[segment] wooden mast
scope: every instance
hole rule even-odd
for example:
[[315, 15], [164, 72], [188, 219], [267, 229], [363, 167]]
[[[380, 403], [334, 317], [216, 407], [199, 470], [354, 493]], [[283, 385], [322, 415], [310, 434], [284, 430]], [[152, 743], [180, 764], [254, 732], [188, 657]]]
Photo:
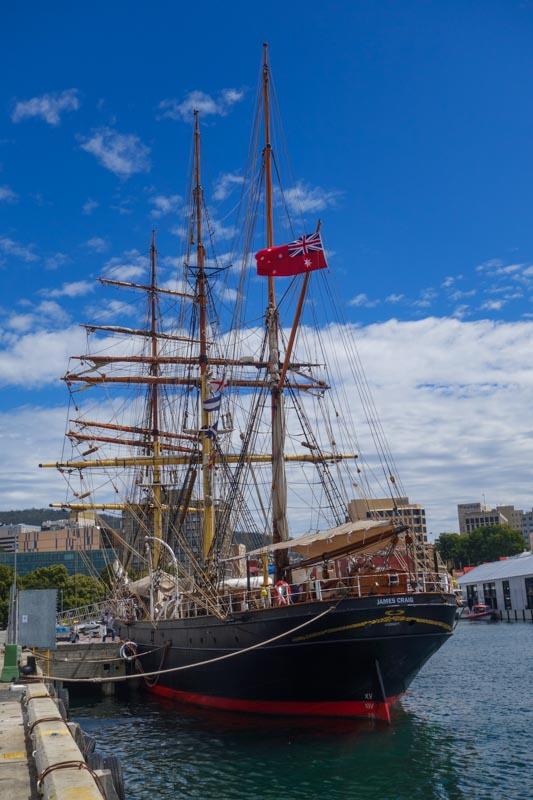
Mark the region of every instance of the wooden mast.
[[[205, 261], [205, 251], [202, 238], [202, 194], [201, 185], [199, 111], [195, 110], [194, 148], [195, 158], [195, 187], [193, 192], [195, 203], [196, 228], [197, 270], [197, 300], [199, 308], [200, 345], [199, 364], [200, 368], [201, 410], [201, 426], [206, 432], [210, 425], [210, 414], [205, 409], [205, 402], [210, 392], [208, 371], [207, 338], [207, 307]], [[201, 437], [202, 463], [203, 502], [204, 506], [203, 533], [203, 558], [207, 560], [214, 537], [215, 525], [213, 494], [213, 483], [211, 463], [212, 457], [212, 443], [210, 438], [205, 435]]]
[[[161, 471], [157, 460], [161, 453], [159, 434], [159, 407], [158, 382], [154, 381], [151, 387], [151, 408], [152, 442], [153, 452], [155, 459], [153, 471], [153, 532], [154, 542], [152, 563], [155, 570], [157, 568], [160, 554], [160, 541], [162, 537], [161, 484]], [[157, 254], [155, 242], [155, 233], [153, 229], [151, 245], [151, 270], [150, 293], [151, 327], [151, 354], [153, 360], [150, 369], [150, 374], [155, 378], [159, 377], [157, 326], [157, 302], [156, 279], [156, 258]]]
[[[280, 384], [279, 314], [276, 304], [274, 276], [268, 276], [268, 305], [266, 315], [269, 348], [268, 355], [269, 365], [268, 369], [271, 399], [272, 435], [272, 522], [273, 542], [287, 541], [289, 536], [286, 512], [286, 502], [287, 494], [284, 452], [285, 426], [283, 394]], [[266, 239], [267, 249], [274, 246], [273, 217], [272, 162], [272, 148], [270, 134], [269, 72], [268, 59], [268, 45], [263, 44], [263, 89], [264, 111], [264, 137], [266, 228]], [[288, 558], [285, 552], [275, 551], [275, 577], [277, 581], [283, 577], [283, 572], [288, 563]]]

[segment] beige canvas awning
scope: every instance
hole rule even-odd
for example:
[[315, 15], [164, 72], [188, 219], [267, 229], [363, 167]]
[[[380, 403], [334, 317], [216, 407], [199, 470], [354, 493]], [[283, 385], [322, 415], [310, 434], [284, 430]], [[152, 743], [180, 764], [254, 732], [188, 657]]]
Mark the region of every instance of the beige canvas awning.
[[289, 549], [299, 554], [305, 559], [317, 559], [331, 557], [345, 553], [361, 552], [372, 554], [384, 549], [405, 527], [393, 526], [390, 521], [379, 521], [364, 520], [353, 522], [349, 522], [334, 528], [319, 532], [307, 534], [299, 538], [270, 545], [248, 552], [246, 556], [258, 556], [272, 552]]

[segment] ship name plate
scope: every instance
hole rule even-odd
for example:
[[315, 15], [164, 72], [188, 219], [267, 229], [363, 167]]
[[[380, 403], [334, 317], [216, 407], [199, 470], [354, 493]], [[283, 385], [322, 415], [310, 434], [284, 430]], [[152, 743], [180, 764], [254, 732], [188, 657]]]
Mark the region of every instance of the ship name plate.
[[410, 604], [414, 603], [414, 598], [409, 596], [397, 596], [393, 597], [377, 598], [376, 605], [389, 605], [406, 604]]

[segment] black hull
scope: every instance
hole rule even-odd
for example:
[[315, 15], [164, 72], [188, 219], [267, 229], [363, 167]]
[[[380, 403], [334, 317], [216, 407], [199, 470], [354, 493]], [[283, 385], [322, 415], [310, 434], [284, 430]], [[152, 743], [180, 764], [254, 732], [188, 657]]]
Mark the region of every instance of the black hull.
[[212, 616], [159, 621], [156, 626], [146, 620], [119, 624], [119, 636], [137, 643], [138, 665], [145, 673], [156, 672], [161, 674], [145, 679], [150, 690], [186, 702], [214, 708], [270, 714], [338, 716], [364, 716], [390, 720], [390, 708], [405, 691], [427, 659], [440, 648], [453, 631], [456, 608], [454, 595], [430, 594], [345, 599], [334, 605], [323, 602], [311, 602], [236, 614], [224, 622]]

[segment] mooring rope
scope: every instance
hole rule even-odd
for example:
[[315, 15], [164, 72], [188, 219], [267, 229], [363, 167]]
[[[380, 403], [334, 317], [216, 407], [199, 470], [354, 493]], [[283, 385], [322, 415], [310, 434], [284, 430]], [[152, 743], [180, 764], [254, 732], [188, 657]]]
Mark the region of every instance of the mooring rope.
[[[125, 659], [121, 656], [97, 659], [88, 659], [84, 658], [78, 659], [64, 657], [47, 656], [40, 653], [32, 653], [37, 660], [48, 661], [61, 664], [65, 663], [74, 665], [85, 664], [89, 664], [108, 663], [116, 661], [122, 661]], [[165, 648], [165, 644], [161, 646], [136, 655], [137, 658], [140, 658]], [[124, 643], [121, 639], [118, 643]], [[96, 644], [98, 643], [92, 642], [90, 644]], [[57, 650], [52, 652], [57, 652]]]
[[87, 678], [67, 678], [48, 675], [42, 677], [48, 680], [54, 680], [66, 682], [85, 683], [90, 683], [95, 684], [125, 681], [127, 680], [157, 676], [164, 674], [205, 666], [244, 654], [272, 643], [290, 635], [320, 619], [335, 609], [338, 605], [336, 604], [329, 607], [314, 617], [289, 630], [275, 636], [271, 638], [242, 649], [206, 660], [187, 665], [180, 666], [152, 672], [143, 672], [131, 675]]

